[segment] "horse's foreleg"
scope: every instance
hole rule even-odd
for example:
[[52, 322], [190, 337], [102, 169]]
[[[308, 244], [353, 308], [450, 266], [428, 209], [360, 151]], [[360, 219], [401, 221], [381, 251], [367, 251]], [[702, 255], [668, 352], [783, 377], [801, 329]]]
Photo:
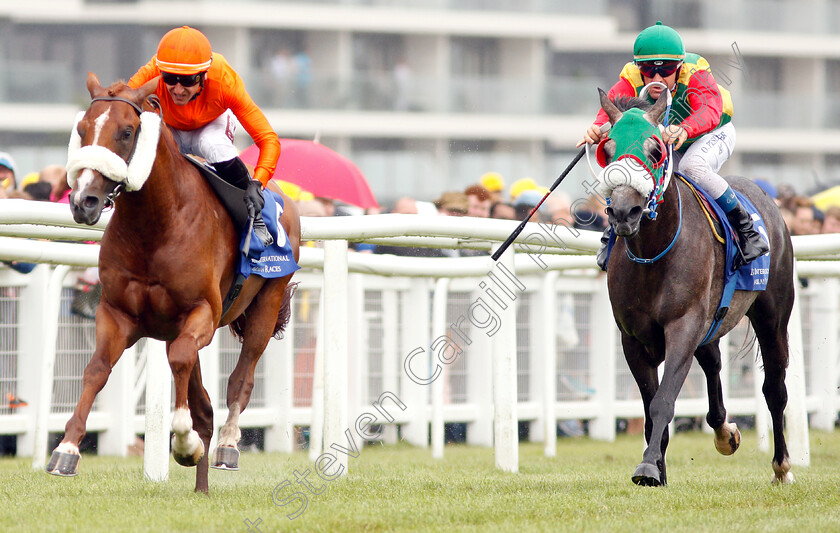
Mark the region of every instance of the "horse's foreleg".
[[204, 444], [198, 434], [193, 428], [193, 420], [188, 403], [188, 388], [192, 373], [198, 359], [198, 350], [209, 344], [214, 330], [212, 312], [208, 304], [203, 304], [196, 307], [186, 319], [184, 327], [178, 337], [167, 345], [169, 363], [173, 374], [175, 389], [175, 411], [172, 421], [172, 454], [175, 461], [184, 466], [194, 466], [198, 464], [205, 452]]
[[740, 442], [740, 433], [735, 423], [727, 422], [726, 410], [723, 403], [723, 396], [720, 378], [721, 366], [719, 343], [715, 342], [699, 347], [695, 352], [695, 356], [704, 372], [706, 378], [709, 406], [706, 421], [715, 432], [715, 446], [719, 453], [726, 455], [731, 455], [738, 449]]
[[83, 389], [73, 414], [65, 426], [65, 434], [61, 442], [53, 452], [46, 469], [48, 473], [64, 476], [73, 476], [77, 474], [80, 456], [79, 445], [86, 432], [86, 422], [95, 399], [97, 395], [105, 385], [113, 367], [117, 362], [128, 344], [129, 324], [122, 324], [114, 317], [104, 303], [96, 314], [96, 348], [84, 371], [83, 378]]
[[[622, 334], [622, 343], [626, 361], [639, 389], [643, 403], [645, 418], [645, 441], [650, 445], [653, 432], [653, 421], [650, 410], [651, 403], [657, 392], [659, 385], [657, 370], [646, 351], [645, 346], [635, 338]], [[664, 463], [661, 472], [658, 467], [654, 466], [642, 478], [637, 470], [633, 477], [635, 483], [645, 485], [660, 485], [660, 479], [664, 477]]]
[[662, 485], [667, 484], [665, 469], [665, 456], [669, 440], [668, 425], [673, 418], [675, 402], [690, 369], [694, 349], [697, 343], [696, 326], [697, 318], [684, 316], [676, 323], [669, 324], [665, 329], [665, 358], [662, 378], [658, 389], [650, 405], [650, 417], [652, 421], [651, 438], [643, 455], [643, 461], [637, 468], [632, 480], [639, 485]]
[[[213, 408], [212, 403], [203, 385], [200, 366], [200, 359], [197, 359], [190, 377], [188, 391], [190, 410], [193, 424], [203, 444], [204, 449], [208, 449], [213, 432]], [[209, 463], [206, 453], [198, 463], [196, 473], [196, 481], [195, 492], [208, 493], [208, 469]]]

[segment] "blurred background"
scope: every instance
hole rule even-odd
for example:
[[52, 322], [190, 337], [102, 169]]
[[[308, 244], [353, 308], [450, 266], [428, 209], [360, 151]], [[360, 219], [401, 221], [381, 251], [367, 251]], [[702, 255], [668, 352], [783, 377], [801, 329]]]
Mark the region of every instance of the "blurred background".
[[[0, 0], [0, 149], [15, 156], [19, 176], [66, 160], [66, 147], [75, 113], [89, 104], [85, 81], [88, 70], [96, 73], [104, 84], [129, 77], [154, 54], [159, 39], [168, 29], [185, 24], [199, 28], [244, 78], [248, 89], [281, 137], [318, 140], [353, 160], [365, 175], [382, 206], [404, 195], [430, 201], [446, 189], [462, 189], [489, 171], [500, 174], [508, 184], [527, 175], [543, 186], [551, 185], [576, 152], [574, 145], [599, 108], [596, 87], [610, 88], [624, 63], [632, 59], [632, 43], [639, 30], [660, 20], [681, 32], [687, 49], [708, 58], [718, 82], [732, 92], [738, 138], [735, 154], [722, 171], [794, 186], [808, 194], [840, 182], [840, 2], [829, 0], [730, 0], [724, 3], [693, 0], [323, 0], [300, 1], [238, 0], [147, 1], [143, 0]], [[583, 161], [560, 187], [574, 197], [585, 196], [582, 184], [587, 175]], [[241, 127], [236, 142], [242, 149], [252, 143]]]

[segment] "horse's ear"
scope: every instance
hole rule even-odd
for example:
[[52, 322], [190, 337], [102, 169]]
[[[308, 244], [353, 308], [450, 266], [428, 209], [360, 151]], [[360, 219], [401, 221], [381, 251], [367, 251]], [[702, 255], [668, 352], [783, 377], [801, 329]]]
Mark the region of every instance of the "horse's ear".
[[644, 115], [647, 120], [653, 124], [661, 124], [667, 105], [667, 92], [663, 91], [655, 103]]
[[619, 120], [620, 120], [623, 114], [622, 113], [609, 98], [605, 92], [602, 89], [598, 88], [600, 99], [601, 107], [606, 113], [609, 119], [611, 124], [615, 124]]
[[91, 97], [91, 98], [95, 98], [97, 93], [101, 92], [102, 88], [100, 82], [98, 78], [94, 73], [89, 71], [86, 84]]

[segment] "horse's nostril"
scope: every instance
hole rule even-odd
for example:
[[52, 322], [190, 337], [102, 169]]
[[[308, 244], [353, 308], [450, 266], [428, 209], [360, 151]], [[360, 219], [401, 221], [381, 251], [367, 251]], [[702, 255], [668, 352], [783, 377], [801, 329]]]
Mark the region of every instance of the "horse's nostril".
[[97, 207], [99, 203], [99, 199], [96, 196], [90, 195], [85, 197], [83, 203], [83, 207], [88, 209], [92, 209]]

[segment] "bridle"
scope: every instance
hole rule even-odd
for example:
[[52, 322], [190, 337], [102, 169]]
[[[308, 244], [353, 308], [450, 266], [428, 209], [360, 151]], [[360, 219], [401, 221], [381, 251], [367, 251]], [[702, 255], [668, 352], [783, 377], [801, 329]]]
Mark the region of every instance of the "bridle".
[[[143, 114], [143, 109], [136, 103], [126, 98], [115, 96], [100, 96], [92, 99], [91, 103], [98, 101], [112, 101], [124, 103], [130, 105], [134, 110], [139, 118]], [[104, 207], [107, 208], [113, 207], [116, 199], [126, 187], [125, 180], [117, 183], [113, 190], [104, 197]], [[130, 164], [134, 156], [137, 147], [142, 121], [138, 126], [136, 131], [133, 145], [126, 160], [126, 164]], [[147, 97], [154, 111], [160, 116], [162, 112], [160, 102], [157, 96], [153, 94]]]

